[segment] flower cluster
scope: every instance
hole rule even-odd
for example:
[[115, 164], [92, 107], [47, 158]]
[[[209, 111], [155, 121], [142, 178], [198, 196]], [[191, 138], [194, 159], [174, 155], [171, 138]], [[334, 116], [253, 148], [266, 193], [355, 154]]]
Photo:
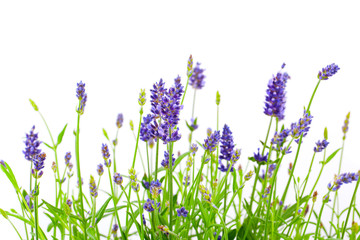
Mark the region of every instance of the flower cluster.
[[347, 131], [348, 131], [349, 120], [350, 116], [350, 111], [346, 116], [346, 118], [344, 122], [344, 126], [342, 128], [343, 134], [344, 132], [343, 140], [345, 140]]
[[338, 176], [335, 176], [333, 183], [334, 184], [329, 183], [328, 185], [328, 189], [332, 191], [336, 191], [340, 188], [343, 183], [348, 184], [346, 183], [350, 183], [354, 181], [357, 181], [359, 177], [359, 173], [343, 173]]
[[329, 142], [324, 139], [321, 141], [320, 140], [314, 144], [316, 144], [316, 147], [314, 147], [314, 151], [317, 152], [321, 152], [328, 146]]
[[258, 148], [258, 152], [257, 155], [254, 151], [254, 159], [259, 163], [267, 162], [268, 153], [265, 154], [267, 155], [264, 155], [260, 154], [260, 148]]
[[144, 106], [146, 102], [146, 96], [145, 89], [141, 89], [140, 92], [138, 102], [140, 106]]
[[272, 146], [273, 144], [273, 149], [274, 149], [283, 153], [284, 154], [286, 154], [291, 153], [290, 148], [291, 148], [290, 146], [287, 150], [287, 147], [283, 147], [284, 143], [286, 142], [286, 138], [289, 136], [290, 132], [290, 130], [286, 129], [284, 129], [280, 132], [275, 132], [274, 136], [271, 141]]
[[189, 186], [190, 184], [190, 175], [186, 175], [185, 177], [184, 175], [183, 182], [184, 187], [185, 186]]
[[179, 209], [177, 209], [177, 216], [180, 217], [187, 217], [188, 211], [184, 208], [186, 207], [182, 207]]
[[[286, 94], [285, 89], [287, 81], [290, 77], [286, 72], [282, 73], [278, 72], [276, 76], [274, 76], [269, 80], [268, 87], [267, 92], [266, 90], [267, 95], [265, 99], [265, 104], [264, 113], [269, 116], [273, 116], [278, 118], [279, 121], [284, 119], [284, 114], [286, 99]], [[286, 67], [283, 63], [282, 68]]]
[[131, 183], [130, 182], [131, 186], [131, 187], [135, 192], [139, 192], [140, 190], [140, 185], [137, 181], [137, 177], [136, 172], [134, 168], [130, 168], [132, 169], [129, 169], [129, 176]]
[[46, 154], [45, 153], [41, 153], [41, 154], [36, 155], [33, 159], [34, 168], [32, 169], [32, 173], [35, 178], [39, 178], [43, 175], [43, 171], [40, 170], [44, 168], [44, 162], [46, 158]]
[[123, 179], [121, 175], [119, 174], [121, 173], [114, 173], [113, 180], [117, 185], [121, 186], [123, 182]]
[[23, 151], [26, 160], [31, 161], [36, 155], [40, 154], [41, 150], [39, 149], [38, 149], [41, 143], [38, 139], [38, 133], [34, 133], [35, 127], [34, 125], [31, 129], [29, 134], [26, 134], [26, 140], [24, 141], [25, 145], [26, 146], [24, 151]]
[[[155, 210], [154, 206], [155, 208], [155, 204], [154, 200], [148, 199], [147, 200], [144, 204], [143, 208], [147, 211], [149, 212], [153, 212]], [[156, 205], [157, 209], [158, 208], [160, 207], [160, 203], [159, 201]]]
[[100, 163], [97, 167], [97, 172], [99, 176], [102, 176], [104, 172], [103, 164]]
[[112, 228], [111, 231], [111, 232], [113, 235], [114, 239], [117, 239], [117, 232], [119, 228], [118, 224], [115, 223]]
[[204, 78], [205, 80], [205, 75], [203, 73], [204, 71], [205, 70], [200, 68], [200, 63], [197, 63], [195, 68], [194, 68], [191, 76], [189, 80], [189, 85], [193, 87], [195, 89], [202, 89], [204, 87], [205, 83]]
[[[169, 154], [166, 150], [164, 153], [164, 155], [165, 159], [163, 160], [162, 160], [161, 164], [163, 167], [168, 169], [169, 167]], [[174, 154], [172, 154], [172, 166], [174, 166], [175, 161]]]
[[211, 203], [212, 199], [211, 198], [211, 194], [210, 192], [204, 185], [200, 184], [199, 189], [204, 201], [205, 201], [209, 203]]
[[192, 74], [193, 64], [193, 58], [191, 54], [188, 60], [187, 69], [187, 75], [189, 78]]
[[79, 100], [80, 101], [80, 105], [77, 110], [77, 111], [79, 114], [83, 114], [87, 99], [87, 94], [85, 92], [85, 83], [81, 83], [83, 82], [81, 80], [80, 83], [77, 83], [76, 96]]
[[216, 148], [220, 140], [220, 131], [214, 131], [214, 133], [213, 133], [209, 136], [204, 141], [203, 147], [211, 153], [211, 152], [215, 151]]
[[110, 167], [111, 165], [110, 155], [109, 151], [108, 146], [107, 144], [102, 144], [102, 150], [101, 148], [103, 159], [104, 157], [104, 164], [106, 167]]
[[[232, 133], [228, 125], [225, 124], [223, 128], [222, 137], [221, 135], [220, 142], [220, 153], [221, 153], [219, 157], [219, 170], [223, 172], [226, 172], [230, 166], [230, 164], [229, 163], [232, 157], [233, 151], [235, 145], [234, 145]], [[227, 161], [226, 168], [222, 162], [222, 160], [226, 160]], [[231, 173], [233, 170], [233, 164], [231, 167]]]
[[162, 190], [161, 182], [158, 180], [154, 181], [151, 181], [150, 186], [150, 192], [153, 198], [155, 199], [161, 194]]
[[335, 63], [331, 63], [333, 64], [328, 65], [320, 71], [319, 71], [318, 75], [318, 79], [321, 80], [328, 80], [328, 78], [332, 76], [337, 73], [337, 72], [340, 68]]
[[255, 173], [253, 171], [249, 171], [244, 177], [245, 181], [249, 181], [253, 175]]
[[162, 232], [167, 236], [169, 235], [169, 228], [167, 226], [161, 225], [157, 227], [159, 228], [158, 229]]
[[[270, 178], [272, 177], [273, 172], [276, 168], [276, 164], [274, 163], [272, 164], [270, 164], [268, 170], [267, 177]], [[261, 176], [260, 177], [261, 179], [265, 179], [265, 170], [263, 170], [263, 172]]]
[[197, 144], [193, 143], [190, 148], [190, 150], [193, 156], [194, 155], [195, 155], [198, 149], [198, 148]]
[[98, 191], [95, 181], [94, 177], [91, 174], [90, 179], [89, 187], [90, 189], [90, 195], [95, 198], [98, 196]]
[[116, 124], [117, 128], [121, 128], [123, 124], [123, 115], [121, 112], [120, 115], [119, 113], [117, 117]]
[[66, 203], [70, 209], [71, 211], [72, 203], [73, 203], [69, 198], [68, 200], [67, 198]]
[[140, 131], [140, 139], [145, 142], [147, 142], [151, 139], [152, 139], [151, 129], [151, 125], [150, 124], [153, 119], [153, 115], [149, 114], [147, 116], [143, 117], [143, 120], [141, 124]]
[[303, 117], [299, 119], [298, 123], [293, 123], [291, 124], [290, 135], [294, 138], [296, 143], [299, 143], [299, 139], [298, 139], [302, 134], [304, 138], [307, 134], [310, 128], [310, 125], [312, 121], [313, 116], [311, 116], [308, 112], [304, 111], [304, 113]]
[[263, 195], [262, 194], [262, 198], [266, 198], [270, 193], [271, 189], [271, 185], [269, 185], [269, 186], [265, 188], [265, 191]]

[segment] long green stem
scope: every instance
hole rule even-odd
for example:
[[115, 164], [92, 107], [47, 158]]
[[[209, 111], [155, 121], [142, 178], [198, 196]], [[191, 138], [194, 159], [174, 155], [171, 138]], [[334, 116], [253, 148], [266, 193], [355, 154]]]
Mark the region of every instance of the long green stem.
[[[317, 240], [318, 239], [319, 231], [319, 227], [321, 222], [321, 218], [323, 211], [326, 201], [323, 200], [322, 206], [317, 220], [317, 223], [316, 227], [314, 240]], [[330, 196], [329, 195], [330, 191], [328, 191], [327, 195], [329, 199]]]
[[[121, 225], [120, 220], [118, 215], [118, 211], [116, 206], [117, 205], [116, 202], [116, 198], [114, 194], [114, 191], [113, 184], [111, 176], [110, 167], [108, 167], [108, 171], [109, 179], [112, 195], [113, 202], [114, 206], [114, 209], [115, 213], [119, 228], [121, 228]], [[121, 229], [120, 230], [121, 232]]]
[[[343, 139], [343, 141], [342, 146], [340, 159], [338, 171], [338, 175], [340, 175], [340, 174], [342, 163], [343, 154], [344, 148], [345, 139]], [[338, 199], [338, 193], [336, 190], [334, 199], [333, 204], [333, 208], [331, 209], [333, 209], [331, 217], [331, 222], [333, 222], [333, 219], [335, 211], [335, 205]], [[329, 236], [330, 235], [331, 237], [332, 228], [330, 228]], [[338, 214], [339, 210], [337, 207], [337, 212]]]
[[141, 204], [138, 192], [136, 192], [139, 206], [140, 213], [139, 218], [140, 216], [141, 228], [141, 232], [140, 237], [141, 235], [141, 240], [145, 239], [144, 238], [144, 229], [142, 217], [143, 213], [143, 209]]
[[358, 173], [359, 178], [358, 176], [358, 178], [355, 189], [353, 193], [353, 194], [348, 210], [345, 223], [343, 228], [342, 231], [342, 239], [344, 239], [344, 235], [345, 235], [346, 228], [349, 218], [352, 207], [352, 206], [354, 203], [356, 198], [356, 194], [360, 183], [360, 170]]
[[[172, 231], [172, 227], [173, 223], [172, 224], [173, 216], [173, 184], [172, 186], [173, 181], [173, 177], [172, 173], [173, 169], [172, 156], [172, 147], [173, 143], [171, 141], [169, 144], [169, 172], [168, 170], [169, 178], [169, 200], [170, 204], [169, 215], [169, 230]], [[172, 132], [171, 131], [171, 126], [169, 129], [169, 138], [171, 139]], [[170, 237], [171, 240], [171, 234], [169, 237]]]
[[[82, 182], [80, 164], [79, 143], [79, 139], [80, 131], [79, 133], [80, 127], [80, 113], [78, 113], [77, 124], [76, 136], [75, 145], [75, 149], [76, 161], [77, 171], [79, 191], [79, 195], [81, 207], [81, 213], [80, 213], [82, 220], [84, 232], [84, 236], [86, 240], [87, 238], [86, 225], [86, 221], [84, 213], [83, 195], [82, 188]], [[79, 104], [80, 106], [80, 102], [79, 100]]]
[[36, 240], [40, 239], [39, 238], [39, 228], [38, 230], [39, 226], [38, 211], [38, 195], [39, 191], [37, 185], [37, 174], [36, 172], [35, 181], [35, 191], [34, 189], [35, 195], [35, 228]]
[[311, 171], [315, 156], [316, 152], [314, 152], [312, 158], [311, 162], [307, 175], [305, 179], [305, 183], [301, 194], [300, 197], [301, 198], [303, 197], [304, 191], [305, 191], [309, 176]]

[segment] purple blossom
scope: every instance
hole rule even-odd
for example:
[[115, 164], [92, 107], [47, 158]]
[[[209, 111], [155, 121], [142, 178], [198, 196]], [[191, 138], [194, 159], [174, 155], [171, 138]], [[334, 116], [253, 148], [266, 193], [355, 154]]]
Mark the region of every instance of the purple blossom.
[[285, 89], [287, 81], [290, 77], [286, 72], [282, 73], [278, 72], [276, 76], [274, 76], [269, 80], [268, 87], [267, 92], [266, 90], [267, 95], [265, 99], [265, 104], [264, 113], [269, 116], [273, 116], [278, 118], [280, 120], [279, 121], [284, 119], [284, 114], [286, 99], [286, 94]]
[[258, 163], [267, 162], [268, 153], [265, 154], [267, 155], [264, 155], [260, 154], [260, 150], [258, 147], [258, 151], [257, 155], [254, 151], [254, 158]]
[[190, 85], [195, 89], [202, 89], [204, 87], [205, 83], [204, 79], [205, 77], [205, 75], [203, 73], [204, 71], [205, 70], [200, 68], [200, 63], [197, 63], [194, 69], [193, 70], [192, 74], [189, 80], [189, 85]]
[[187, 76], [191, 76], [193, 67], [193, 59], [191, 54], [188, 60], [187, 69]]
[[44, 162], [46, 158], [46, 154], [44, 153], [42, 153], [37, 155], [33, 158], [34, 170], [38, 172], [39, 171], [44, 168]]
[[193, 143], [190, 148], [191, 153], [194, 155], [195, 155], [198, 149], [198, 147], [196, 143]]
[[[162, 160], [161, 164], [163, 167], [168, 169], [169, 167], [169, 153], [166, 151], [164, 151], [164, 155], [165, 159], [163, 160]], [[172, 166], [174, 166], [175, 161], [174, 154], [172, 154]]]
[[308, 113], [304, 111], [304, 113], [303, 117], [299, 119], [298, 123], [292, 123], [291, 125], [290, 134], [294, 139], [295, 137], [295, 142], [299, 143], [299, 139], [298, 139], [302, 133], [304, 138], [307, 134], [310, 128], [310, 125], [312, 121], [313, 116], [312, 116]]
[[7, 168], [5, 163], [4, 160], [0, 160], [0, 164], [6, 169]]
[[38, 141], [38, 133], [35, 134], [34, 131], [35, 130], [35, 126], [34, 125], [31, 129], [29, 134], [26, 134], [26, 140], [24, 141], [25, 145], [26, 146], [24, 151], [23, 151], [26, 160], [31, 161], [36, 155], [40, 154], [41, 150], [39, 149], [38, 149], [41, 143], [42, 142]]
[[160, 83], [156, 83], [153, 85], [153, 89], [150, 90], [151, 94], [150, 99], [151, 107], [151, 111], [153, 115], [154, 113], [155, 118], [159, 118], [160, 116], [160, 103], [167, 90], [165, 87], [165, 83], [161, 78], [159, 82]]
[[180, 217], [187, 217], [188, 211], [184, 208], [186, 207], [182, 207], [179, 209], [177, 209], [177, 216]]
[[102, 164], [100, 163], [97, 167], [97, 172], [99, 176], [102, 176], [104, 172], [104, 169]]
[[[232, 133], [229, 127], [225, 124], [223, 128], [222, 137], [221, 135], [220, 142], [220, 153], [221, 153], [219, 157], [219, 170], [226, 173], [230, 166], [230, 163], [229, 163], [232, 157], [233, 153], [234, 146]], [[221, 160], [226, 160], [227, 162], [225, 167]], [[233, 163], [230, 170], [232, 173], [233, 169]]]
[[[154, 200], [148, 199], [147, 200], [144, 204], [143, 208], [147, 211], [149, 212], [153, 212], [155, 210], [154, 208], [155, 204]], [[159, 208], [160, 204], [160, 202], [157, 203], [157, 208]]]
[[120, 115], [119, 113], [117, 117], [116, 124], [117, 128], [121, 128], [123, 124], [123, 119], [124, 121], [123, 116], [123, 115], [121, 112]]
[[190, 184], [190, 175], [186, 175], [188, 176], [184, 176], [183, 183], [184, 186], [189, 186]]
[[65, 164], [68, 168], [70, 163], [70, 162], [72, 155], [71, 157], [71, 152], [67, 152], [65, 155], [64, 160], [65, 158]]
[[145, 142], [149, 141], [152, 137], [151, 130], [151, 122], [153, 119], [153, 115], [149, 114], [147, 116], [143, 117], [143, 120], [141, 124], [140, 131], [140, 139]]
[[73, 202], [69, 199], [68, 200], [67, 198], [66, 203], [69, 207], [71, 211], [72, 204]]
[[112, 228], [111, 233], [113, 234], [114, 238], [115, 240], [117, 236], [117, 232], [119, 228], [118, 224], [115, 223]]
[[87, 94], [85, 92], [85, 83], [81, 83], [83, 82], [81, 80], [78, 84], [77, 82], [76, 96], [79, 100], [80, 101], [80, 105], [78, 109], [76, 110], [81, 114], [83, 114], [87, 99]]
[[102, 144], [102, 150], [101, 148], [103, 159], [104, 157], [104, 164], [106, 167], [110, 167], [111, 165], [110, 155], [109, 151], [108, 146], [107, 144]]
[[145, 214], [142, 214], [142, 218], [144, 226], [146, 226], [146, 221], [144, 215]]
[[205, 139], [203, 146], [203, 147], [211, 153], [211, 152], [215, 151], [216, 148], [220, 140], [220, 131], [214, 131], [210, 136]]
[[150, 192], [153, 197], [153, 198], [157, 198], [161, 193], [162, 191], [161, 182], [158, 180], [154, 181], [151, 181], [150, 186]]
[[95, 198], [98, 196], [98, 191], [95, 181], [94, 177], [91, 174], [90, 179], [89, 187], [90, 191], [90, 195]]
[[336, 74], [339, 69], [340, 71], [340, 68], [335, 63], [331, 63], [333, 64], [328, 65], [320, 71], [319, 71], [318, 75], [318, 79], [321, 80], [328, 80], [329, 78], [330, 77]]
[[114, 173], [113, 180], [116, 184], [121, 186], [123, 182], [123, 179], [121, 175], [119, 174], [121, 173]]
[[320, 140], [314, 144], [316, 144], [316, 147], [314, 147], [314, 151], [317, 152], [321, 152], [328, 146], [329, 142], [324, 139], [321, 141]]
[[343, 183], [347, 184], [352, 182], [354, 181], [358, 181], [359, 175], [359, 173], [343, 173], [338, 176], [335, 176], [332, 186], [330, 182], [328, 185], [328, 189], [332, 191], [336, 191], [340, 188]]

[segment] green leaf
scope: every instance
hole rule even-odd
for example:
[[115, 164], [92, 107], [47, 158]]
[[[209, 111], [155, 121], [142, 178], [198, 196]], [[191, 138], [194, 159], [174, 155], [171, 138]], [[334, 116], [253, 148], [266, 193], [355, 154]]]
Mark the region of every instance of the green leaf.
[[38, 107], [33, 100], [29, 99], [30, 102], [35, 111], [38, 111], [39, 110]]
[[105, 129], [103, 127], [102, 131], [103, 129], [103, 133], [107, 140], [110, 141], [107, 133]]
[[90, 228], [90, 227], [86, 229], [86, 231], [88, 235], [91, 239], [96, 240], [96, 235], [95, 228], [93, 227]]
[[340, 150], [342, 149], [340, 148], [336, 150], [330, 155], [329, 155], [325, 162], [325, 164], [329, 163], [335, 156], [339, 151]]
[[112, 198], [113, 197], [109, 197], [98, 211], [96, 214], [96, 225], [101, 220], [105, 212], [106, 208], [108, 204]]
[[57, 146], [61, 143], [67, 126], [67, 124], [66, 124], [63, 129], [58, 136], [57, 141], [56, 147]]
[[41, 142], [43, 143], [49, 148], [53, 150], [54, 150], [54, 148], [50, 146], [50, 145], [45, 142]]
[[8, 216], [4, 210], [0, 208], [0, 212], [2, 216], [6, 219], [8, 219]]

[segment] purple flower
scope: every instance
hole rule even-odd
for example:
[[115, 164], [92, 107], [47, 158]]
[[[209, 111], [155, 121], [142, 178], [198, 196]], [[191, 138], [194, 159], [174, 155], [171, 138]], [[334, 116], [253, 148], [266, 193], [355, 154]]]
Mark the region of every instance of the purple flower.
[[140, 139], [145, 142], [149, 141], [152, 137], [151, 130], [151, 121], [153, 120], [153, 116], [150, 114], [146, 115], [148, 116], [143, 117], [143, 120], [141, 124], [140, 131]]
[[97, 167], [97, 172], [99, 176], [102, 176], [104, 172], [104, 169], [102, 164], [100, 163]]
[[304, 138], [307, 134], [310, 128], [310, 125], [312, 121], [313, 116], [312, 116], [308, 113], [304, 111], [304, 113], [303, 117], [299, 119], [298, 123], [293, 123], [291, 124], [290, 135], [294, 138], [296, 143], [299, 143], [299, 139], [298, 139], [302, 133]]
[[328, 189], [332, 191], [336, 191], [340, 188], [343, 183], [348, 184], [346, 183], [350, 183], [354, 181], [357, 181], [359, 177], [359, 173], [343, 173], [338, 176], [335, 176], [332, 186], [330, 182], [328, 185]]
[[186, 175], [188, 176], [184, 176], [183, 183], [184, 186], [189, 186], [190, 184], [190, 175]]
[[44, 162], [46, 158], [46, 154], [45, 153], [41, 153], [41, 154], [36, 155], [34, 159], [33, 157], [34, 170], [38, 172], [39, 171], [44, 168]]
[[26, 160], [31, 161], [36, 155], [40, 154], [41, 150], [39, 148], [38, 150], [40, 143], [42, 142], [38, 141], [38, 133], [35, 134], [34, 131], [35, 127], [34, 125], [31, 129], [29, 134], [26, 134], [26, 139], [24, 142], [26, 146], [24, 151], [23, 151]]
[[319, 71], [318, 75], [318, 79], [321, 80], [328, 80], [328, 78], [336, 74], [337, 72], [340, 68], [335, 63], [331, 63], [333, 64], [328, 65], [320, 71]]
[[159, 118], [160, 116], [160, 103], [167, 90], [165, 87], [165, 83], [161, 78], [159, 82], [160, 83], [156, 83], [153, 85], [153, 89], [150, 90], [151, 94], [150, 98], [151, 108], [151, 112], [154, 114], [155, 118]]
[[177, 216], [180, 217], [187, 217], [188, 211], [184, 208], [186, 207], [182, 207], [179, 209], [177, 209]]
[[[265, 104], [264, 113], [269, 116], [273, 116], [278, 118], [279, 120], [283, 120], [284, 118], [284, 114], [286, 99], [286, 94], [285, 89], [287, 81], [290, 77], [286, 72], [282, 73], [278, 72], [276, 76], [273, 76], [273, 78], [269, 80], [268, 87], [267, 92], [266, 90], [267, 95], [265, 100]], [[285, 65], [283, 64], [282, 68]]]
[[[163, 160], [162, 160], [161, 164], [163, 167], [168, 169], [169, 167], [169, 153], [166, 151], [164, 151], [164, 155], [165, 159]], [[175, 161], [174, 154], [172, 154], [172, 166], [174, 166]]]
[[106, 167], [110, 167], [111, 165], [110, 155], [109, 151], [108, 146], [107, 144], [102, 144], [102, 149], [101, 149], [104, 160], [104, 164]]
[[64, 160], [65, 158], [65, 164], [68, 168], [70, 163], [70, 162], [72, 155], [71, 157], [71, 152], [67, 152], [65, 155]]
[[[234, 146], [232, 133], [229, 127], [225, 124], [223, 128], [222, 137], [221, 135], [220, 144], [220, 153], [221, 153], [219, 157], [219, 170], [226, 173], [230, 166], [230, 163], [229, 163], [232, 157], [233, 153]], [[228, 166], [224, 166], [224, 165], [221, 160], [225, 160], [227, 161], [226, 165]], [[232, 173], [233, 169], [233, 163], [230, 170]]]
[[162, 191], [161, 182], [158, 180], [154, 181], [151, 181], [150, 186], [150, 192], [153, 197], [153, 198], [157, 198], [161, 193]]
[[142, 214], [142, 218], [144, 226], [146, 226], [146, 221], [144, 215], [145, 214]]
[[314, 151], [317, 152], [321, 152], [328, 146], [329, 142], [324, 139], [321, 141], [320, 140], [314, 144], [316, 144], [316, 147], [314, 147]]
[[197, 144], [193, 143], [190, 148], [191, 153], [194, 155], [195, 155], [198, 149], [198, 148]]
[[189, 85], [190, 85], [195, 89], [202, 89], [204, 87], [205, 83], [204, 79], [205, 77], [205, 75], [203, 73], [204, 71], [205, 70], [200, 68], [200, 63], [197, 63], [195, 68], [194, 68], [191, 76], [189, 80]]
[[117, 236], [117, 232], [119, 228], [118, 224], [115, 223], [112, 228], [111, 233], [113, 234], [114, 238], [115, 240]]
[[68, 200], [67, 198], [66, 203], [69, 207], [71, 210], [72, 204], [73, 203], [69, 198]]
[[259, 163], [263, 162], [267, 162], [267, 158], [268, 154], [267, 152], [266, 155], [262, 155], [260, 154], [260, 150], [258, 147], [258, 151], [257, 155], [254, 151], [254, 159]]
[[211, 153], [211, 152], [215, 151], [216, 148], [220, 140], [220, 131], [214, 131], [205, 141], [203, 145], [203, 147]]
[[114, 173], [113, 179], [116, 184], [121, 186], [123, 182], [123, 179], [121, 175], [119, 174], [121, 173]]
[[25, 198], [25, 202], [26, 200], [27, 205], [31, 211], [34, 207], [33, 204], [32, 204], [30, 195], [26, 195]]
[[0, 160], [0, 163], [3, 167], [4, 165], [5, 170], [7, 168], [5, 163], [4, 160]]
[[203, 200], [209, 203], [211, 203], [212, 199], [211, 198], [211, 194], [207, 188], [201, 184], [200, 183], [199, 190], [203, 198]]
[[80, 83], [77, 83], [76, 96], [79, 100], [80, 101], [80, 105], [78, 109], [76, 110], [81, 114], [83, 114], [87, 99], [87, 94], [85, 92], [85, 83], [81, 83], [83, 82], [81, 80]]
[[90, 195], [95, 198], [98, 196], [98, 189], [97, 189], [94, 177], [91, 174], [90, 179], [89, 187], [90, 189]]
[[269, 186], [265, 188], [265, 191], [263, 195], [262, 194], [262, 198], [266, 198], [270, 193], [271, 189], [271, 185], [269, 185]]
[[157, 227], [159, 228], [158, 229], [162, 232], [167, 236], [169, 235], [169, 228], [167, 226], [161, 225]]
[[120, 115], [119, 113], [117, 117], [116, 124], [117, 128], [121, 128], [123, 124], [123, 115], [121, 112]]
[[188, 60], [187, 69], [187, 75], [188, 77], [191, 76], [193, 67], [193, 59], [191, 54]]
[[[144, 204], [143, 208], [147, 211], [149, 212], [153, 212], [155, 209], [154, 210], [155, 202], [153, 200], [147, 199], [147, 200]], [[161, 206], [160, 205], [160, 203], [157, 203], [157, 207]]]
[[348, 131], [349, 120], [350, 116], [350, 111], [346, 116], [346, 118], [344, 122], [344, 126], [342, 128], [343, 134], [344, 132], [343, 140], [345, 140], [347, 131]]
[[150, 187], [150, 183], [148, 181], [144, 180], [142, 180], [143, 185], [145, 189], [149, 189]]

